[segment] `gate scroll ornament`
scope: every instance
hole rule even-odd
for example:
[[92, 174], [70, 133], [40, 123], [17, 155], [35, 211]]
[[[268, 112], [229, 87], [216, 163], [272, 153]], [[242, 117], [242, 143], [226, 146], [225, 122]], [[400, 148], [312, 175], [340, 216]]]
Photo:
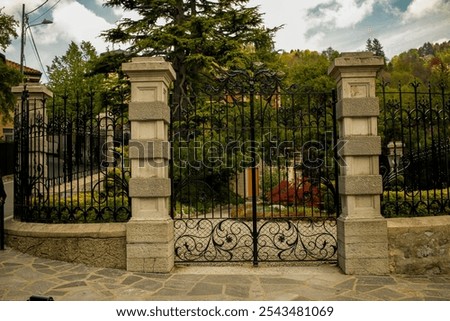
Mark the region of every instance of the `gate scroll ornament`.
[[217, 79], [214, 84], [195, 96], [185, 97], [172, 108], [171, 138], [172, 142], [171, 168], [172, 186], [171, 212], [175, 222], [175, 248], [176, 262], [226, 262], [249, 261], [256, 265], [260, 262], [283, 261], [336, 261], [336, 219], [339, 206], [336, 184], [337, 174], [334, 111], [335, 100], [331, 93], [302, 92], [295, 86], [284, 89], [282, 75], [267, 69], [261, 65], [255, 65], [249, 70], [232, 70]]

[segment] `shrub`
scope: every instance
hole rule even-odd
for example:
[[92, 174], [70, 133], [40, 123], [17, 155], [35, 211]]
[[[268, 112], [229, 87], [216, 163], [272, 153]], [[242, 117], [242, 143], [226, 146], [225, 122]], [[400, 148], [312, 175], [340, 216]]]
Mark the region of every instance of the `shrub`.
[[400, 191], [396, 190], [392, 191], [387, 190], [383, 192], [381, 204], [383, 217], [411, 217], [435, 215], [445, 215], [450, 214], [450, 203], [448, 190], [428, 190], [406, 191]]

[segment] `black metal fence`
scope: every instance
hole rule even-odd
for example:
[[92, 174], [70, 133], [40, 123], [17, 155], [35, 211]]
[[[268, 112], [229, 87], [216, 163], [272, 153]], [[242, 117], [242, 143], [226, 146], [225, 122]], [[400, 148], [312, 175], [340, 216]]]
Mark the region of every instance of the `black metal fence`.
[[393, 90], [385, 83], [381, 84], [381, 90], [379, 94], [381, 105], [381, 112], [379, 125], [382, 138], [383, 153], [380, 159], [380, 167], [383, 178], [382, 212], [385, 217], [422, 216], [450, 214], [450, 94], [444, 86], [432, 87], [415, 82], [406, 87], [399, 86], [397, 90]]
[[338, 207], [338, 198], [336, 185], [337, 169], [335, 162], [335, 124], [333, 116], [334, 99], [331, 93], [302, 93], [295, 86], [285, 89], [276, 74], [263, 69], [231, 71], [206, 90], [192, 97], [187, 97], [172, 106], [172, 164], [171, 169], [172, 185], [172, 215], [175, 221], [175, 247], [176, 261], [251, 261], [255, 264], [262, 261], [334, 260], [336, 248], [335, 230]]
[[0, 250], [4, 250], [5, 240], [5, 235], [4, 218], [5, 220], [4, 211], [4, 207], [7, 195], [6, 194], [3, 182], [2, 172], [0, 169]]
[[[5, 219], [4, 212], [4, 208], [5, 200], [0, 194], [0, 250], [4, 250], [5, 246], [5, 234], [4, 219]], [[1, 175], [0, 178], [1, 180]], [[2, 188], [1, 186], [0, 189]], [[0, 192], [1, 194], [1, 189]]]
[[12, 142], [0, 142], [0, 170], [3, 174], [4, 176], [13, 174], [14, 172], [14, 143]]
[[128, 191], [128, 182], [130, 175], [128, 156], [128, 142], [130, 134], [127, 117], [128, 106], [122, 100], [104, 105], [94, 93], [83, 96], [72, 97], [68, 96], [56, 97], [50, 100], [40, 99], [29, 100], [26, 88], [22, 95], [22, 99], [15, 112], [15, 139], [16, 147], [15, 170], [14, 216], [17, 220], [50, 223], [127, 221], [131, 215]]

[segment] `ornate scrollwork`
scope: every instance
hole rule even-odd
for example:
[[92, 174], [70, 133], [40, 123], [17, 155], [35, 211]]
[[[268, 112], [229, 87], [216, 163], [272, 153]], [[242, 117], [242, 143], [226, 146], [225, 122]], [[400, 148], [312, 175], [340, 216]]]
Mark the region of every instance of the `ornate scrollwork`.
[[309, 219], [296, 220], [292, 219], [290, 220], [269, 220], [262, 223], [258, 230], [258, 261], [307, 261], [318, 260], [323, 261], [336, 259], [335, 255], [337, 250], [336, 227], [336, 220], [332, 219], [317, 220]]
[[216, 262], [247, 261], [252, 259], [252, 239], [248, 222], [230, 219], [219, 220], [217, 219], [186, 219], [182, 220], [175, 220], [175, 233], [176, 237], [175, 246], [176, 261]]
[[[268, 220], [257, 220], [257, 260], [261, 262], [282, 261], [317, 261], [336, 260], [337, 243], [336, 236], [336, 220], [332, 219], [315, 220], [311, 219], [282, 219]], [[175, 221], [175, 249], [176, 261], [185, 262], [228, 262], [251, 261], [253, 257], [253, 243], [252, 222], [247, 220], [223, 219], [180, 219]]]

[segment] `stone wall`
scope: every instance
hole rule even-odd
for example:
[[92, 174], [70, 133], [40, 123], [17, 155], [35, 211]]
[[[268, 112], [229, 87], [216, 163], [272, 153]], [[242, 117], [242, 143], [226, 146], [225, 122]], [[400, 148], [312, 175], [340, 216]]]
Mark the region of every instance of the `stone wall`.
[[50, 224], [26, 223], [8, 220], [5, 227], [6, 244], [10, 247], [33, 256], [75, 263], [81, 263], [90, 266], [110, 268], [126, 269], [126, 233], [125, 224], [119, 223], [77, 224]]
[[412, 275], [437, 274], [450, 274], [450, 216], [439, 216], [435, 217], [405, 218], [396, 218], [388, 219], [388, 234], [390, 273], [395, 274], [408, 274]]
[[[11, 247], [21, 252], [40, 257], [68, 262], [81, 263], [91, 266], [111, 268], [126, 269], [126, 229], [125, 224], [119, 223], [95, 224], [49, 224], [25, 223], [9, 220], [6, 224], [6, 244]], [[423, 275], [430, 274], [450, 274], [450, 216], [439, 216], [437, 217], [405, 218], [393, 218], [387, 220], [388, 229], [390, 273], [395, 274]]]

